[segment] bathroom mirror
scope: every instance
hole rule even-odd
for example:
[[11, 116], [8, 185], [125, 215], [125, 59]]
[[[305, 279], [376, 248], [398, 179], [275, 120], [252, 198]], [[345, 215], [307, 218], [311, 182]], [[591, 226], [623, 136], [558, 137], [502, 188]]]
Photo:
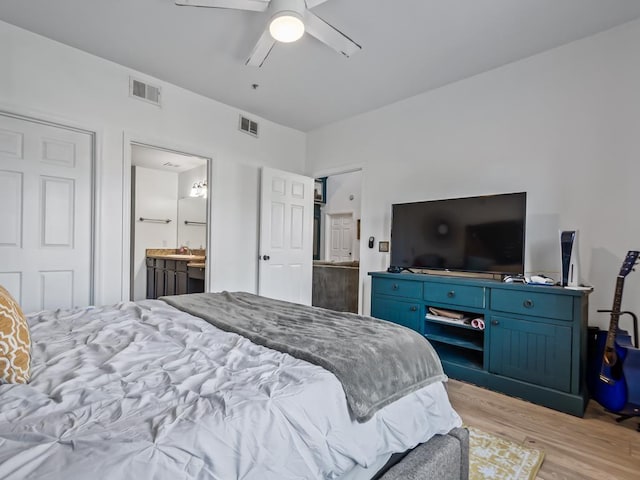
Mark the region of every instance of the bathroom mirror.
[[192, 249], [204, 249], [206, 244], [206, 206], [207, 202], [206, 198], [200, 197], [186, 197], [178, 200], [177, 247], [186, 246]]

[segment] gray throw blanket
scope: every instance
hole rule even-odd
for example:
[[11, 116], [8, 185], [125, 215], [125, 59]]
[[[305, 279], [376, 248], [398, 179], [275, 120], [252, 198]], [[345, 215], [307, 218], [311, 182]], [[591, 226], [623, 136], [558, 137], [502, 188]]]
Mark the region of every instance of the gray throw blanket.
[[387, 321], [270, 299], [242, 292], [235, 293], [223, 292], [161, 297], [163, 301], [181, 310], [204, 319], [220, 329], [242, 335], [257, 344], [286, 353], [324, 368], [334, 374], [342, 384], [352, 414], [359, 423], [370, 419], [376, 411], [407, 394], [432, 383], [446, 380], [439, 358], [428, 341], [416, 332]]

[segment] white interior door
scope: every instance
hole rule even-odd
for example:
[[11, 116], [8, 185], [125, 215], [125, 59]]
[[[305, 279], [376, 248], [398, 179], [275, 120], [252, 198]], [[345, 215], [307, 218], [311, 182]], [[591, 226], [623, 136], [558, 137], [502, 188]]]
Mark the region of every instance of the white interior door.
[[93, 138], [91, 134], [0, 114], [0, 222], [0, 282], [17, 298], [25, 312], [47, 309], [89, 305], [92, 301], [91, 231]]
[[353, 216], [350, 212], [349, 214], [332, 214], [329, 216], [330, 220], [330, 237], [329, 241], [330, 249], [329, 255], [330, 261], [337, 262], [348, 262], [353, 260]]
[[266, 167], [262, 169], [260, 215], [259, 283], [258, 290], [260, 295], [273, 298], [309, 305], [311, 304], [312, 282], [313, 204], [313, 178], [307, 177]]

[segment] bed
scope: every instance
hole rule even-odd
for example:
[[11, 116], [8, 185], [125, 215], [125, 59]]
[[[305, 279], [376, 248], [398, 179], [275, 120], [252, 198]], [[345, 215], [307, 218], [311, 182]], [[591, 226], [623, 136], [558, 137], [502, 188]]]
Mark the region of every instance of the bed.
[[[382, 337], [410, 331], [387, 322], [265, 299], [249, 294], [224, 292], [220, 294], [199, 294], [70, 310], [46, 311], [27, 316], [31, 337], [31, 378], [28, 384], [0, 384], [0, 479], [79, 479], [326, 479], [359, 480], [372, 478], [398, 453], [411, 450], [416, 467], [410, 464], [411, 456], [394, 466], [382, 478], [409, 478], [404, 468], [416, 472], [434, 458], [432, 450], [448, 451], [437, 443], [453, 438], [462, 421], [448, 402], [443, 374], [431, 371], [411, 389], [391, 382], [392, 388], [381, 397], [375, 391], [358, 389], [369, 376], [375, 383], [375, 368], [359, 369], [363, 378], [347, 379], [362, 358], [378, 355], [365, 340], [382, 327]], [[325, 332], [330, 341], [336, 337], [361, 338], [357, 363], [344, 349], [338, 353], [338, 366], [310, 363], [315, 359], [322, 364], [329, 355], [311, 339], [318, 334], [296, 332], [298, 344], [280, 351], [283, 336], [270, 326], [268, 336], [261, 336], [263, 318], [275, 315], [274, 324], [281, 328], [283, 308], [308, 324], [309, 315], [345, 324], [339, 335]], [[446, 455], [458, 478], [465, 476], [464, 439], [461, 446]], [[250, 304], [251, 312], [238, 316], [238, 304]], [[354, 332], [355, 321], [366, 326]], [[425, 339], [416, 340], [432, 351]]]

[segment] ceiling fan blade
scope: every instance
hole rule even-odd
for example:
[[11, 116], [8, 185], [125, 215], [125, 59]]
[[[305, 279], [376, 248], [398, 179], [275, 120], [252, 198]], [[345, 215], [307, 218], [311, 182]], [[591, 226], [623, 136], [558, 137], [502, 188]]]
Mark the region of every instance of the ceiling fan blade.
[[305, 0], [306, 7], [309, 9], [326, 2], [328, 0]]
[[261, 67], [276, 42], [271, 35], [268, 28], [266, 28], [256, 44], [251, 54], [244, 64], [248, 66]]
[[255, 11], [261, 12], [266, 11], [269, 5], [269, 0], [175, 0], [175, 4], [179, 6], [208, 7], [206, 8], [220, 8], [240, 10]]
[[356, 53], [361, 50], [361, 46], [353, 41], [341, 32], [308, 10], [306, 10], [304, 15], [305, 31], [322, 42], [326, 44], [338, 52], [348, 57]]

